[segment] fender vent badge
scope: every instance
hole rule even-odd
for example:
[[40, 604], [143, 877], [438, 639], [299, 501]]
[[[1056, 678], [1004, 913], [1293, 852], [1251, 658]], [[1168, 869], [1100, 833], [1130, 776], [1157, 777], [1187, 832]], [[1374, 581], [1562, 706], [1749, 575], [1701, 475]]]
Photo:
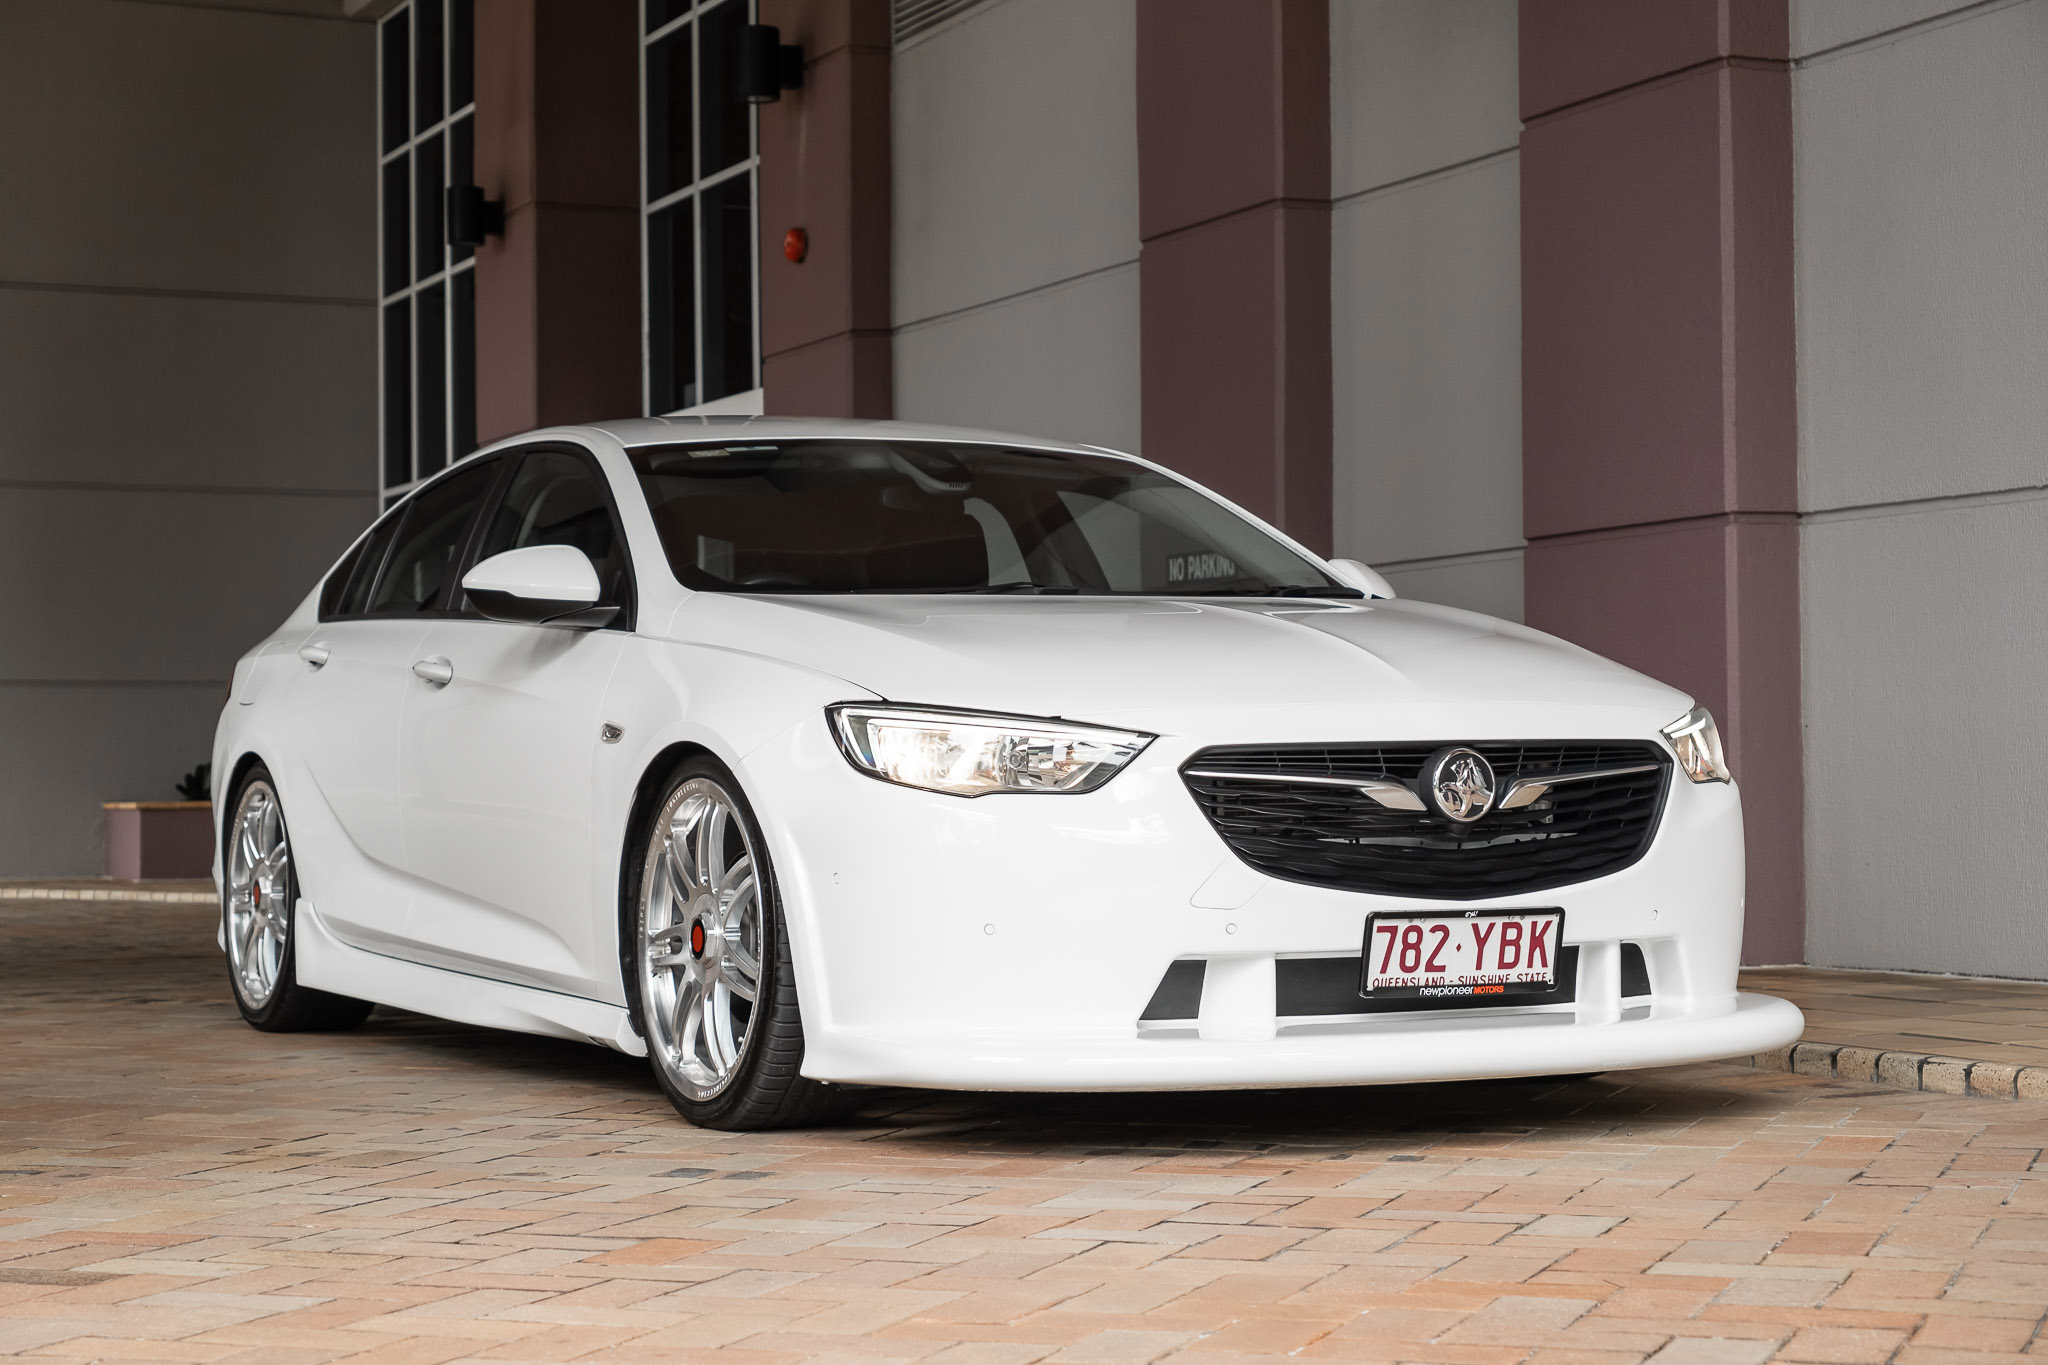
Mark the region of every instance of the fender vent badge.
[[600, 735], [603, 742], [609, 744], [617, 743], [623, 736], [623, 729], [615, 724], [607, 722], [601, 725]]

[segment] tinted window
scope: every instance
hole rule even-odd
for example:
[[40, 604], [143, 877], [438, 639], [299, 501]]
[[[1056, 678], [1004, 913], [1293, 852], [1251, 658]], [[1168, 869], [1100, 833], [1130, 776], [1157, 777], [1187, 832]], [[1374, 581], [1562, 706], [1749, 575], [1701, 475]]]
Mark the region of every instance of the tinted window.
[[370, 601], [369, 612], [382, 615], [407, 615], [439, 610], [470, 526], [496, 472], [496, 461], [471, 465], [432, 484], [407, 501], [401, 513], [397, 539]]
[[1039, 592], [1100, 594], [1357, 596], [1290, 547], [1195, 489], [1137, 463], [1108, 456], [919, 442], [800, 441], [761, 445], [641, 447], [630, 454], [676, 578], [691, 588], [754, 592]]
[[391, 514], [383, 518], [331, 572], [323, 588], [320, 610], [322, 619], [360, 614], [364, 611], [370, 588], [396, 534], [402, 514]]
[[[625, 548], [619, 536], [611, 500], [598, 470], [586, 458], [566, 451], [535, 451], [523, 456], [481, 540], [478, 561], [502, 552], [539, 545], [566, 545], [582, 550], [597, 570], [604, 603], [630, 607], [630, 579]], [[625, 627], [626, 611], [613, 624]]]

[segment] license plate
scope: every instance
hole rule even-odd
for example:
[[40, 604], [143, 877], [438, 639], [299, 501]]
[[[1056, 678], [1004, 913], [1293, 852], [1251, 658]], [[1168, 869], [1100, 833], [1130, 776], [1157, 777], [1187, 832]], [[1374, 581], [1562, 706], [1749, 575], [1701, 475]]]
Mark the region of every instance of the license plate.
[[1554, 990], [1563, 923], [1563, 910], [1431, 912], [1370, 915], [1367, 921], [1361, 992], [1373, 998], [1450, 998], [1541, 995]]

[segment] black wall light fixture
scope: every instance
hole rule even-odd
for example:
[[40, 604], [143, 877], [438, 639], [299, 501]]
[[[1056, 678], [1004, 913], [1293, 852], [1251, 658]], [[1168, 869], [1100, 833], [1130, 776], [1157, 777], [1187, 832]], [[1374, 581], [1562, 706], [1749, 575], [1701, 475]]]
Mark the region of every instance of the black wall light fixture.
[[483, 245], [487, 235], [503, 235], [505, 224], [505, 211], [503, 201], [486, 199], [481, 188], [474, 185], [449, 186], [446, 192], [446, 209], [447, 241], [450, 246], [475, 248]]
[[753, 24], [743, 28], [740, 43], [738, 93], [747, 103], [760, 104], [778, 101], [784, 89], [799, 89], [803, 86], [804, 60], [802, 46], [781, 44], [779, 30], [776, 26]]

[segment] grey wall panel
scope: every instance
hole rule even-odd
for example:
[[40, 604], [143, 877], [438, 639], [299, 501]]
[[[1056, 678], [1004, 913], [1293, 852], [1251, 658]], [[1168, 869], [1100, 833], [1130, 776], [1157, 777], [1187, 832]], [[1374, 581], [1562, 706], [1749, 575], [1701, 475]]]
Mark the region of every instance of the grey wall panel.
[[1135, 259], [1138, 251], [1134, 0], [995, 0], [900, 50], [893, 66], [894, 317], [898, 327]]
[[1943, 18], [1881, 41], [1824, 54], [1794, 72], [1800, 408], [1801, 548], [1809, 959], [1816, 964], [2048, 977], [2039, 888], [2048, 877], [2048, 846], [2039, 838], [2048, 800], [2026, 777], [2048, 760], [2036, 682], [2048, 665], [2039, 586], [2048, 579], [2048, 501], [2025, 491], [2048, 483], [2048, 267], [2040, 250], [2048, 209], [2048, 4], [1953, 5], [1802, 0], [1794, 5], [1795, 41], [1807, 52], [1943, 14]]
[[273, 8], [102, 0], [9, 0], [0, 10], [0, 301], [0, 753], [0, 872], [19, 876], [99, 871], [102, 800], [171, 798], [175, 779], [205, 757], [232, 660], [279, 621], [373, 513], [375, 478], [374, 28], [296, 0]]
[[367, 297], [374, 287], [374, 31], [371, 25], [229, 9], [105, 0], [9, 0], [0, 11], [0, 173], [11, 209], [0, 216], [0, 279], [331, 297]]
[[59, 687], [25, 686], [0, 682], [0, 736], [6, 736], [8, 769], [24, 779], [0, 781], [0, 877], [100, 874], [104, 869], [104, 821], [100, 802], [111, 800], [177, 800], [176, 781], [209, 756], [215, 726], [224, 700], [225, 683], [140, 687], [81, 685]]
[[1331, 0], [1332, 195], [1339, 197], [1512, 147], [1519, 141], [1516, 0]]
[[1516, 549], [1490, 554], [1416, 563], [1380, 566], [1388, 581], [1402, 597], [1453, 606], [1519, 622], [1523, 615], [1523, 551]]
[[15, 488], [0, 500], [0, 681], [94, 680], [99, 682], [226, 681], [235, 659], [283, 619], [375, 514], [370, 493], [347, 497]]
[[2048, 257], [2041, 251], [2048, 198], [2048, 3], [1978, 11], [1956, 22], [1817, 62], [1794, 75], [1802, 506], [1821, 509], [2048, 484]]
[[0, 485], [12, 481], [290, 489], [364, 490], [375, 484], [376, 312], [367, 306], [0, 288]]
[[1982, 0], [1790, 0], [1791, 51], [1795, 57], [1802, 57], [1966, 9], [1976, 8]]
[[1807, 522], [1801, 558], [1806, 769], [1808, 956], [1814, 964], [2048, 978], [2048, 934], [2043, 934], [2042, 887], [2048, 884], [2048, 791], [2033, 776], [2048, 768], [2048, 729], [2042, 726], [2038, 679], [2048, 675], [2048, 632], [2041, 629], [2041, 585], [2048, 582], [2048, 499], [2034, 498]]
[[897, 331], [895, 342], [896, 416], [909, 420], [956, 423], [1082, 441], [1135, 451], [1139, 444], [1138, 269], [1133, 265]]
[[1519, 180], [1513, 154], [1472, 167], [1345, 202], [1334, 209], [1332, 254], [1335, 469], [1335, 544], [1340, 554], [1376, 563], [1519, 548], [1522, 543], [1520, 361]]

